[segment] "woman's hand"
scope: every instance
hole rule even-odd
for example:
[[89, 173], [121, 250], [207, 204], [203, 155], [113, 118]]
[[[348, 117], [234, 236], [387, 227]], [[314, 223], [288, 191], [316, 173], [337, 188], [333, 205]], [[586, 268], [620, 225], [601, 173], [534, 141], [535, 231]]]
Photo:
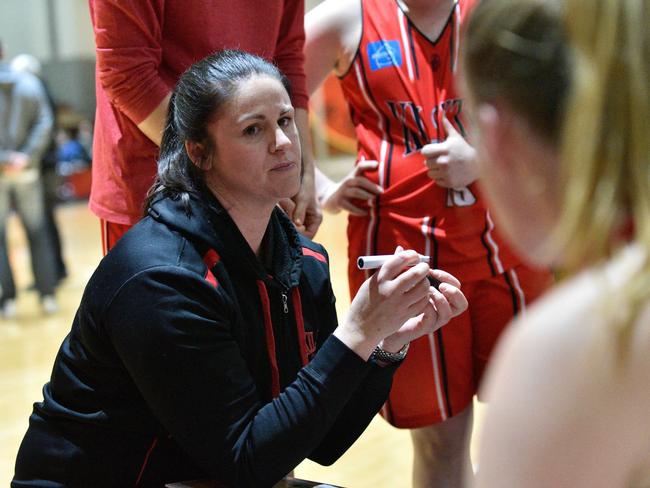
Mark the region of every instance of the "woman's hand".
[[[346, 320], [333, 332], [338, 338], [366, 361], [376, 345], [383, 339], [398, 331], [407, 320], [425, 313], [427, 309], [432, 307], [430, 287], [427, 277], [430, 271], [427, 264], [419, 262], [419, 256], [414, 250], [404, 251], [399, 246], [394, 256], [383, 265], [379, 270], [363, 283], [352, 302]], [[430, 311], [426, 323], [432, 327], [438, 316]]]
[[447, 118], [443, 116], [443, 124], [447, 134], [446, 141], [434, 144], [428, 144], [422, 147], [421, 152], [425, 159], [425, 164], [428, 168], [427, 175], [436, 181], [437, 185], [447, 188], [458, 189], [468, 186], [478, 178], [478, 166], [476, 162], [476, 151], [455, 128]]
[[288, 198], [284, 198], [277, 203], [287, 215], [293, 221], [294, 225], [299, 232], [309, 238], [313, 238], [321, 223], [323, 218], [322, 212], [318, 203], [315, 199], [305, 208], [304, 215], [304, 224], [299, 220], [293, 220], [295, 216], [296, 202], [294, 199]]
[[466, 298], [460, 289], [461, 284], [454, 276], [441, 270], [429, 270], [430, 276], [440, 281], [439, 290], [431, 286], [429, 290], [429, 300], [424, 312], [417, 316], [409, 319], [394, 333], [384, 339], [380, 344], [383, 349], [390, 352], [397, 352], [406, 344], [426, 334], [432, 333], [447, 323], [453, 318], [467, 310], [468, 303]]
[[362, 175], [365, 171], [376, 170], [378, 166], [378, 161], [370, 161], [362, 160], [355, 167], [344, 179], [337, 183], [330, 182], [321, 194], [320, 202], [322, 206], [327, 212], [336, 213], [343, 209], [353, 215], [362, 216], [367, 214], [367, 212], [354, 204], [355, 200], [371, 200], [383, 192], [382, 188]]

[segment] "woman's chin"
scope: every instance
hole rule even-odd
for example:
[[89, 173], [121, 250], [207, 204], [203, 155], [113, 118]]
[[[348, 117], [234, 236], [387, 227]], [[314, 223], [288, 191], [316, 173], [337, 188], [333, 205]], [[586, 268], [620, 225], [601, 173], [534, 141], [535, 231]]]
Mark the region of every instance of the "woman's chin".
[[298, 181], [298, 183], [294, 185], [289, 189], [288, 188], [287, 194], [282, 198], [292, 198], [296, 196], [299, 192], [301, 187], [300, 181]]

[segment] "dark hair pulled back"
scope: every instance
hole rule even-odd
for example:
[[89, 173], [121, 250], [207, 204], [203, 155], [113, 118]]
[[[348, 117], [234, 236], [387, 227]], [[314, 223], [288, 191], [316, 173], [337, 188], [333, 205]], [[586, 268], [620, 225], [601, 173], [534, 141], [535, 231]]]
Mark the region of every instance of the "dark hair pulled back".
[[186, 212], [190, 214], [189, 198], [191, 194], [197, 194], [205, 190], [203, 170], [191, 160], [185, 148], [185, 141], [197, 141], [213, 152], [216, 148], [211, 147], [207, 132], [208, 125], [214, 120], [222, 106], [229, 101], [241, 83], [256, 75], [263, 75], [276, 79], [282, 83], [289, 94], [290, 86], [288, 79], [274, 65], [258, 56], [238, 50], [223, 50], [213, 54], [194, 64], [181, 76], [172, 93], [159, 153], [157, 176], [147, 195], [144, 205], [145, 214], [155, 200], [166, 196], [179, 199], [183, 202]]

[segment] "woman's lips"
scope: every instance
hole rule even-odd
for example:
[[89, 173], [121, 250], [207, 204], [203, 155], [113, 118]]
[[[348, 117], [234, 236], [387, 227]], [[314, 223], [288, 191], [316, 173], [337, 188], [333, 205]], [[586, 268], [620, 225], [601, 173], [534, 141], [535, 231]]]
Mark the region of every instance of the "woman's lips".
[[279, 163], [273, 166], [271, 170], [274, 171], [287, 171], [295, 168], [296, 167], [296, 163], [289, 161], [284, 161], [286, 162]]

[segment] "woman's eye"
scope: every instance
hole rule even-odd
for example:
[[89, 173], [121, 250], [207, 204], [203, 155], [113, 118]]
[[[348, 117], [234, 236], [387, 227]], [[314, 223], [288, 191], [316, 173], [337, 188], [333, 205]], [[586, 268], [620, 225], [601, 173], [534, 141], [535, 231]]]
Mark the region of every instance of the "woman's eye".
[[286, 127], [290, 124], [291, 120], [291, 117], [283, 117], [279, 119], [278, 124], [282, 127]]
[[245, 135], [252, 136], [256, 135], [259, 133], [260, 129], [258, 126], [254, 125], [253, 125], [245, 128], [243, 132], [244, 132]]

